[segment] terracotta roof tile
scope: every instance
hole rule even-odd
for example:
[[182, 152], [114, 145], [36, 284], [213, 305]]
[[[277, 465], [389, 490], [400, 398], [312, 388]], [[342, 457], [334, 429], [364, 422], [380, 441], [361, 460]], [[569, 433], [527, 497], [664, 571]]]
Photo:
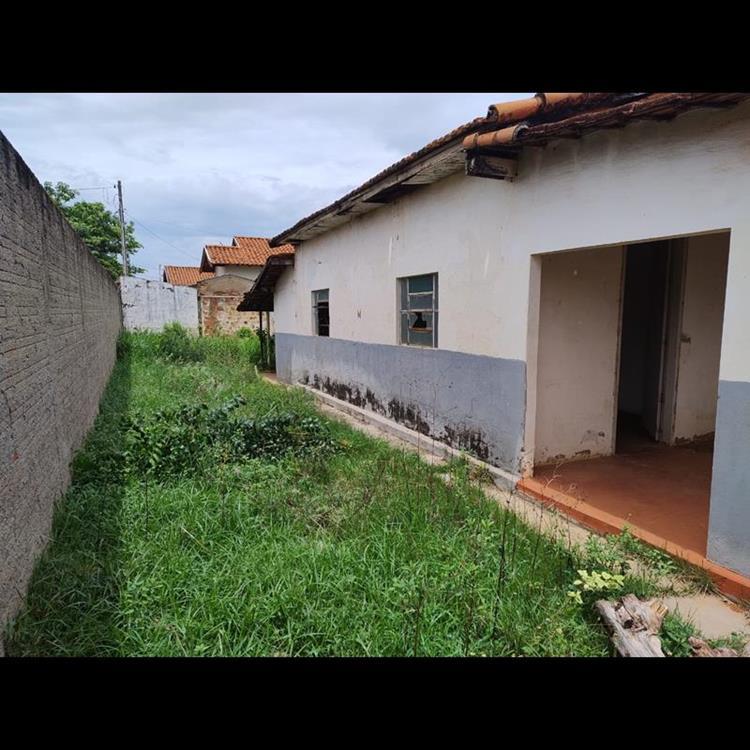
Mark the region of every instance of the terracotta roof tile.
[[192, 286], [201, 281], [207, 278], [213, 278], [214, 272], [203, 272], [199, 267], [166, 265], [164, 268], [164, 278], [169, 284]]
[[508, 147], [519, 149], [526, 144], [543, 145], [550, 140], [558, 138], [577, 138], [586, 133], [602, 129], [623, 127], [632, 121], [641, 119], [669, 120], [689, 109], [699, 107], [724, 107], [734, 105], [750, 97], [748, 93], [736, 93], [666, 92], [656, 93], [611, 94], [606, 97], [600, 94], [576, 95], [579, 99], [573, 101], [577, 106], [569, 107], [560, 114], [546, 115], [544, 107], [539, 107], [540, 117], [531, 117], [522, 123], [481, 134], [473, 134], [466, 137], [462, 143], [466, 149]]
[[294, 252], [293, 246], [289, 245], [272, 248], [267, 238], [238, 236], [233, 238], [233, 244], [228, 246], [222, 245], [205, 245], [201, 268], [205, 270], [212, 269], [217, 265], [238, 265], [263, 266], [271, 255]]
[[669, 119], [690, 108], [704, 106], [728, 106], [748, 97], [748, 94], [729, 93], [725, 94], [622, 92], [597, 92], [593, 93], [541, 93], [532, 98], [491, 105], [486, 117], [480, 117], [462, 125], [390, 166], [334, 202], [302, 219], [288, 229], [272, 238], [273, 243], [285, 241], [325, 217], [336, 213], [343, 204], [357, 199], [359, 195], [385, 178], [398, 173], [415, 162], [460, 138], [464, 151], [485, 146], [517, 150], [527, 143], [541, 144], [555, 137], [578, 137], [582, 132], [611, 127], [619, 127], [639, 118]]

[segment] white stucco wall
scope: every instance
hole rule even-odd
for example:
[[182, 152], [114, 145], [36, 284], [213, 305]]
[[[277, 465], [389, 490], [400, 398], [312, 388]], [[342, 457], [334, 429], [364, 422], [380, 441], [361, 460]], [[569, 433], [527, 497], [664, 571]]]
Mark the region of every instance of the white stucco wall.
[[228, 265], [215, 265], [215, 276], [230, 275], [240, 276], [247, 279], [254, 281], [257, 277], [262, 269], [262, 266]]
[[725, 286], [729, 237], [726, 233], [688, 238], [682, 317], [674, 428], [674, 438], [688, 439], [714, 432], [716, 417]]
[[[396, 277], [437, 271], [440, 285], [440, 348], [527, 361], [527, 344], [531, 254], [732, 229], [720, 376], [726, 380], [750, 380], [750, 328], [745, 325], [747, 290], [750, 286], [750, 217], [746, 207], [750, 188], [750, 104], [744, 104], [731, 110], [688, 112], [670, 123], [639, 122], [620, 130], [593, 133], [577, 141], [560, 141], [542, 149], [527, 148], [522, 154], [518, 177], [513, 183], [456, 175], [302, 244], [297, 252], [294, 272], [285, 274], [278, 284], [274, 303], [277, 331], [305, 334], [311, 333], [311, 290], [325, 287], [331, 289], [331, 337], [376, 343], [397, 344], [396, 311]], [[534, 414], [527, 414], [527, 426], [534, 421]]]
[[539, 334], [539, 351], [537, 385], [536, 463], [547, 463], [559, 457], [586, 458], [613, 453], [617, 398], [618, 340], [624, 248], [616, 246], [543, 256]]
[[194, 287], [175, 285], [160, 281], [146, 280], [133, 277], [120, 277], [119, 283], [123, 314], [123, 326], [129, 330], [144, 330], [161, 331], [166, 324], [178, 323], [194, 333], [198, 333], [198, 310], [197, 293]]

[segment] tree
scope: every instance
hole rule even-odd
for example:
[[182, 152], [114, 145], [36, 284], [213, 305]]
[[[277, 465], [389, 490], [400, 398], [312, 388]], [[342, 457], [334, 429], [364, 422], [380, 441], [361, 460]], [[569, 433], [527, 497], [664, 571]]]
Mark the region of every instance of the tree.
[[[118, 216], [106, 208], [104, 204], [99, 202], [75, 201], [80, 193], [64, 182], [58, 182], [55, 186], [50, 182], [44, 182], [44, 188], [101, 264], [116, 278], [122, 274], [120, 226]], [[135, 237], [133, 222], [128, 222], [125, 226], [125, 241], [129, 256], [142, 246]], [[129, 263], [129, 275], [141, 273], [145, 270]]]

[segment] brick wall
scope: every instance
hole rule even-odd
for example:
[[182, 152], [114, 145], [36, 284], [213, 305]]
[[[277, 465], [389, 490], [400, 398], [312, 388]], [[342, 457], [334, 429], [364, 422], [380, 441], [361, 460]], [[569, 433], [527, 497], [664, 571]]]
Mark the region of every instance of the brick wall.
[[4, 136], [0, 132], [0, 634], [7, 620], [17, 614], [35, 561], [48, 540], [54, 505], [69, 484], [69, 462], [83, 441], [97, 413], [99, 402], [115, 360], [115, 344], [121, 325], [120, 301], [115, 283], [89, 251], [46, 194], [41, 185]]
[[239, 312], [236, 308], [243, 299], [243, 295], [235, 296], [200, 296], [201, 320], [201, 331], [203, 335], [232, 334], [244, 327], [254, 330], [259, 326], [259, 316], [257, 312]]

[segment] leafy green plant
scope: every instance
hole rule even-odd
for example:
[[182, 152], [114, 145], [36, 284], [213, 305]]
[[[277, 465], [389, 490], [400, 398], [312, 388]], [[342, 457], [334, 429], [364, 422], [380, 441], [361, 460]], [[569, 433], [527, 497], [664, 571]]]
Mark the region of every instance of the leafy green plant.
[[258, 338], [254, 334], [232, 335], [195, 336], [178, 323], [170, 323], [160, 332], [123, 332], [120, 350], [124, 352], [126, 347], [133, 347], [133, 354], [140, 358], [150, 358], [156, 356], [174, 364], [217, 363], [228, 365], [253, 365], [260, 360], [260, 347]]
[[622, 591], [625, 580], [625, 576], [620, 574], [613, 574], [606, 571], [589, 571], [582, 569], [577, 571], [580, 577], [573, 582], [573, 588], [568, 591], [568, 596], [573, 599], [577, 604], [584, 604], [584, 596], [588, 599], [592, 598], [592, 595], [609, 594], [615, 594]]
[[628, 568], [628, 564], [620, 542], [620, 537], [611, 535], [603, 537], [591, 534], [586, 540], [584, 547], [585, 554], [590, 566], [621, 574], [625, 574]]
[[688, 639], [698, 634], [694, 626], [674, 613], [668, 613], [665, 617], [659, 634], [664, 652], [667, 656], [676, 657], [685, 657], [690, 656], [692, 652]]
[[730, 635], [722, 638], [712, 639], [708, 640], [708, 645], [713, 648], [725, 647], [735, 650], [738, 654], [742, 654], [748, 642], [748, 635], [739, 632], [735, 632]]
[[158, 353], [172, 361], [181, 362], [199, 361], [204, 358], [198, 338], [192, 335], [182, 326], [178, 322], [165, 325], [158, 341]]
[[217, 462], [238, 461], [260, 457], [274, 460], [292, 453], [300, 455], [313, 451], [317, 454], [334, 452], [338, 447], [326, 425], [317, 417], [290, 413], [268, 416], [255, 420], [236, 417], [231, 413], [247, 402], [242, 396], [235, 396], [212, 410], [206, 403], [159, 410], [152, 414], [138, 414], [126, 421], [125, 430], [126, 449], [123, 454], [126, 462], [126, 473], [134, 476], [149, 475], [172, 476], [190, 474]]
[[[116, 278], [122, 274], [122, 266], [120, 261], [121, 245], [121, 231], [119, 218], [101, 202], [84, 201], [79, 199], [80, 192], [63, 182], [52, 183], [48, 181], [44, 183], [45, 190], [100, 263]], [[126, 247], [131, 257], [142, 246], [136, 238], [133, 222], [127, 222], [124, 228]], [[130, 275], [143, 273], [145, 269], [133, 265], [131, 260], [128, 270]]]
[[620, 546], [624, 553], [631, 555], [641, 560], [659, 576], [671, 575], [677, 572], [679, 567], [676, 561], [668, 555], [659, 549], [650, 546], [633, 536], [627, 526], [617, 538]]

